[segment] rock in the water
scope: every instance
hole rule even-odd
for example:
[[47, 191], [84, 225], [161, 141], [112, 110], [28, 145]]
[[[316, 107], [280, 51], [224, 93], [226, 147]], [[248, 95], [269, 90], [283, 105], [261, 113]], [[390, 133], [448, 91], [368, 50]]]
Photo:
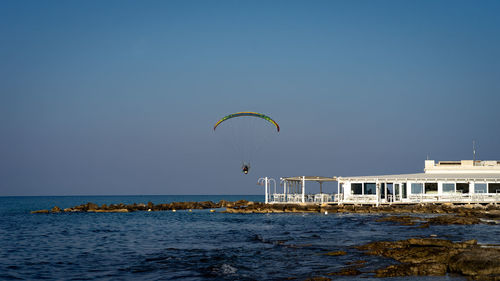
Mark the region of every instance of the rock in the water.
[[126, 209], [114, 209], [108, 210], [102, 209], [94, 210], [90, 210], [87, 212], [105, 213], [124, 213], [129, 212], [129, 210], [125, 208]]
[[348, 254], [344, 251], [332, 251], [334, 252], [329, 252], [324, 254], [324, 255], [333, 256], [339, 256]]
[[476, 248], [469, 251], [465, 251], [450, 258], [449, 265], [450, 271], [460, 273], [464, 275], [473, 276], [480, 276], [492, 278], [496, 278], [500, 279], [500, 249], [490, 248]]
[[347, 276], [351, 276], [360, 275], [362, 272], [358, 269], [355, 267], [346, 267], [348, 268], [344, 268], [339, 271], [330, 273], [328, 273], [328, 275], [332, 275]]
[[38, 214], [42, 213], [47, 214], [49, 213], [49, 210], [43, 209], [45, 210], [41, 210], [31, 211], [31, 214]]
[[439, 216], [431, 218], [427, 221], [431, 224], [443, 225], [452, 224], [458, 224], [462, 225], [477, 224], [481, 222], [479, 218], [476, 217], [464, 216], [444, 215], [440, 216]]
[[403, 263], [405, 264], [392, 265], [388, 266], [388, 267], [376, 270], [376, 277], [389, 277], [412, 276], [441, 276], [446, 274], [447, 268], [445, 264], [439, 263]]
[[58, 206], [54, 206], [51, 210], [51, 212], [56, 213], [61, 212], [61, 210]]
[[351, 261], [345, 263], [348, 265], [352, 265], [361, 266], [367, 262], [366, 260], [357, 260], [355, 261]]
[[462, 242], [452, 242], [444, 239], [422, 238], [411, 238], [413, 239], [391, 242], [373, 242], [356, 248], [365, 251], [366, 254], [383, 256], [391, 258], [403, 264], [391, 265], [376, 271], [376, 277], [383, 277], [408, 276], [421, 275], [443, 275], [447, 272], [456, 273], [482, 280], [500, 280], [500, 249], [492, 248], [483, 248], [478, 245], [476, 240], [470, 240]]
[[320, 276], [316, 276], [318, 277], [312, 277], [304, 280], [307, 281], [328, 281], [332, 279], [326, 277]]
[[417, 221], [422, 220], [418, 218], [411, 216], [388, 216], [386, 217], [381, 218], [374, 220], [377, 222], [393, 222], [401, 225], [405, 225], [410, 226], [415, 225]]
[[98, 210], [99, 208], [99, 206], [97, 204], [89, 202], [89, 203], [86, 204], [86, 210]]

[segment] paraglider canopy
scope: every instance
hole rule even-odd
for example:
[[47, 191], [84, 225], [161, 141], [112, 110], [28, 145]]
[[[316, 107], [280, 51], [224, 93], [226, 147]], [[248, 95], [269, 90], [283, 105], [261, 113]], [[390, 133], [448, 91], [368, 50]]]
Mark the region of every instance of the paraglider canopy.
[[219, 125], [220, 124], [225, 121], [232, 118], [244, 116], [251, 116], [261, 118], [266, 120], [272, 123], [276, 128], [279, 133], [280, 129], [280, 128], [278, 124], [272, 119], [270, 117], [260, 113], [252, 112], [237, 112], [239, 113], [230, 114], [226, 116], [221, 119], [215, 124], [213, 129], [215, 130]]

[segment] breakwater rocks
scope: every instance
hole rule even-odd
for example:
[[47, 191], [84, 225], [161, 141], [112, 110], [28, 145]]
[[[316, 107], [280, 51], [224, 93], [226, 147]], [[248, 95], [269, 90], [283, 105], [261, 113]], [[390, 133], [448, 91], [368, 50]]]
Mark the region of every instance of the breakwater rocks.
[[393, 242], [373, 242], [362, 246], [356, 247], [369, 255], [376, 255], [391, 258], [401, 263], [378, 269], [374, 272], [376, 277], [390, 277], [424, 275], [435, 275], [439, 276], [448, 273], [454, 273], [466, 276], [478, 280], [500, 280], [500, 249], [492, 247], [491, 248], [478, 246], [476, 239], [463, 242], [454, 242], [442, 239], [424, 238], [414, 238], [410, 239]]
[[[370, 258], [346, 263], [345, 267], [336, 272], [328, 273], [323, 276], [314, 277], [307, 280], [333, 280], [328, 276], [343, 276], [362, 275], [366, 277], [373, 276], [379, 278], [413, 276], [443, 276], [447, 274], [455, 274], [467, 277], [474, 280], [487, 280], [496, 281], [500, 280], [500, 252], [499, 245], [480, 246], [475, 239], [461, 242], [453, 242], [445, 239], [429, 238], [412, 238], [406, 240], [373, 242], [360, 246], [354, 247], [353, 251], [360, 251], [367, 256], [378, 256], [392, 259], [398, 263], [391, 262], [386, 266], [375, 269], [363, 269], [370, 262]], [[345, 253], [348, 255], [353, 253]]]
[[[427, 218], [411, 216], [406, 215], [388, 216], [377, 219], [374, 221], [381, 222], [390, 222], [401, 225], [410, 226], [415, 226], [419, 228], [426, 228], [432, 225], [449, 225], [453, 224], [458, 225], [466, 225], [482, 223], [497, 224], [498, 222], [494, 220], [482, 220], [476, 216], [470, 216], [450, 214]], [[489, 214], [483, 214], [484, 216]]]
[[211, 201], [193, 202], [175, 202], [163, 204], [154, 204], [151, 202], [146, 203], [122, 204], [124, 203], [116, 204], [104, 204], [100, 206], [92, 202], [73, 207], [62, 209], [57, 206], [54, 207], [50, 210], [38, 210], [30, 212], [36, 214], [61, 213], [62, 212], [101, 212], [99, 213], [108, 212], [124, 212], [147, 211], [173, 211], [180, 210], [203, 209], [232, 208], [238, 208], [253, 203], [245, 200], [241, 200], [233, 202], [222, 200], [216, 203]]
[[[391, 216], [382, 220], [398, 222], [405, 225], [413, 225], [420, 223], [420, 227], [426, 227], [423, 223], [436, 224], [474, 224], [482, 222], [496, 223], [500, 218], [500, 205], [490, 204], [485, 206], [477, 204], [460, 205], [446, 204], [424, 204], [402, 205], [365, 206], [347, 205], [289, 204], [275, 204], [253, 203], [251, 204], [245, 204], [226, 208], [226, 213], [294, 213], [298, 212], [309, 213], [363, 213], [386, 214], [395, 214], [399, 216]], [[442, 214], [442, 216], [427, 219], [411, 216], [411, 214]]]
[[485, 205], [476, 204], [456, 205], [444, 203], [445, 204], [433, 204], [383, 205], [379, 206], [363, 205], [331, 205], [325, 204], [321, 205], [317, 204], [268, 204], [260, 203], [244, 204], [240, 206], [228, 207], [226, 212], [233, 213], [272, 213], [295, 212], [318, 212], [322, 213], [326, 212], [331, 213], [392, 213], [424, 213], [428, 214], [433, 213], [438, 214], [455, 213], [467, 215], [479, 213], [490, 214], [490, 218], [500, 218], [500, 205], [491, 204]]
[[[225, 213], [367, 213], [388, 214], [397, 215], [384, 218], [377, 221], [390, 221], [404, 225], [414, 225], [419, 224], [419, 227], [425, 227], [431, 224], [474, 224], [483, 222], [496, 224], [500, 219], [500, 207], [494, 204], [490, 204], [485, 206], [477, 204], [462, 205], [444, 204], [389, 205], [377, 206], [335, 205], [303, 204], [268, 204], [243, 200], [231, 202], [231, 201], [222, 200], [216, 203], [211, 201], [193, 202], [175, 202], [163, 204], [154, 204], [151, 202], [146, 203], [98, 205], [94, 203], [88, 203], [73, 207], [62, 209], [56, 206], [49, 210], [40, 210], [30, 212], [32, 213], [50, 213], [73, 212], [123, 212], [146, 211], [169, 211], [195, 209], [212, 209], [225, 208]], [[444, 214], [433, 218], [424, 219], [420, 217], [411, 216], [411, 214]]]

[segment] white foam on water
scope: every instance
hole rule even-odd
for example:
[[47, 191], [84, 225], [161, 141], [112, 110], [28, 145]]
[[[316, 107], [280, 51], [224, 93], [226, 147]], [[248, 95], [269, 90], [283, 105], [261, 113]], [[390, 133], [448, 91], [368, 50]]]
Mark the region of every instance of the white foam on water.
[[223, 264], [221, 267], [221, 273], [226, 275], [235, 274], [237, 272], [237, 268], [234, 267], [228, 264]]

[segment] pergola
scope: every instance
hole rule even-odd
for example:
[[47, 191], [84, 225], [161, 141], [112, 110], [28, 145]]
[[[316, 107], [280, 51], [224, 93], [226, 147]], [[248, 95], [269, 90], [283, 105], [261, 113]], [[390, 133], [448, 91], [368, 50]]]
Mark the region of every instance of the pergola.
[[[332, 177], [312, 176], [298, 176], [294, 177], [284, 177], [280, 179], [284, 182], [284, 194], [287, 194], [287, 183], [289, 183], [293, 186], [292, 188], [293, 192], [290, 193], [302, 193], [302, 197], [304, 200], [305, 194], [305, 186], [307, 181], [311, 181], [316, 182], [320, 184], [320, 194], [322, 194], [322, 184], [325, 182], [335, 182], [337, 181], [337, 177]], [[299, 186], [301, 190], [299, 191]]]

